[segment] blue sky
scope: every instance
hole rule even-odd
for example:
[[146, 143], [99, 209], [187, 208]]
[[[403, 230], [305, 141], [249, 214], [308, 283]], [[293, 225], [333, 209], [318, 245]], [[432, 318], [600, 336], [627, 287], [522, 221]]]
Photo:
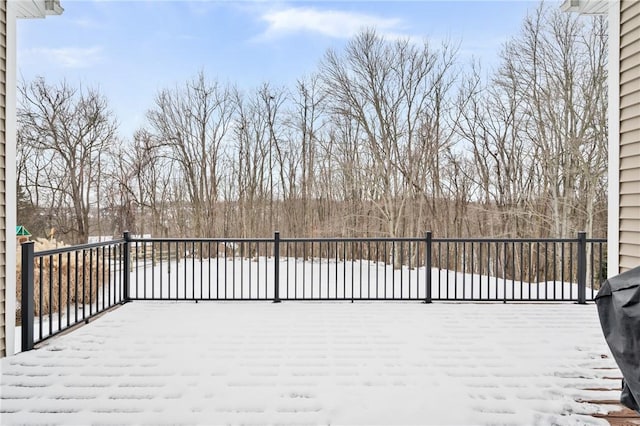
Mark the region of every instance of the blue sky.
[[519, 30], [522, 20], [539, 3], [521, 0], [487, 1], [164, 1], [63, 0], [64, 14], [40, 20], [21, 20], [18, 24], [18, 73], [26, 81], [41, 75], [51, 84], [65, 79], [72, 84], [97, 87], [106, 95], [120, 123], [121, 136], [129, 137], [136, 128], [144, 124], [144, 116], [158, 90], [181, 84], [202, 69], [209, 76], [224, 82], [236, 83], [240, 88], [249, 90], [267, 81], [280, 85], [291, 85], [297, 78], [314, 71], [327, 48], [339, 49], [362, 27], [373, 27], [388, 37], [427, 38], [436, 43], [448, 39], [460, 44], [460, 59], [467, 61], [473, 56], [479, 57], [485, 68], [494, 66], [502, 44]]

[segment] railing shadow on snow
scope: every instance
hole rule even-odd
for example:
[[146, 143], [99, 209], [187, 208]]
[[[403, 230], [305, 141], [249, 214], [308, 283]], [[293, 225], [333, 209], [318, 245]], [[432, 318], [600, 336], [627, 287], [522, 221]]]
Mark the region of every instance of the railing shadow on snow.
[[573, 302], [583, 304], [593, 299], [602, 282], [606, 279], [606, 239], [588, 239], [583, 231], [574, 238], [560, 239], [434, 238], [430, 232], [419, 238], [281, 238], [277, 231], [272, 238], [134, 238], [126, 231], [122, 240], [35, 252], [31, 242], [22, 245], [22, 295], [20, 306], [22, 326], [22, 350], [29, 350], [36, 344], [121, 303], [140, 300], [241, 301], [402, 301], [543, 302]]

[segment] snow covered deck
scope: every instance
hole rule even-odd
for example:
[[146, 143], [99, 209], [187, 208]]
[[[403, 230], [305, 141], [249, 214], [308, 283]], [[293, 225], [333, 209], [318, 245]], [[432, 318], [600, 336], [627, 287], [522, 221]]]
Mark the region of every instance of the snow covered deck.
[[598, 406], [580, 401], [617, 399], [620, 392], [597, 390], [619, 388], [619, 373], [602, 336], [595, 305], [522, 304], [318, 303], [252, 303], [132, 302], [68, 334], [50, 339], [39, 349], [2, 359], [0, 419], [2, 424], [44, 423], [51, 424], [452, 424], [608, 424], [589, 415], [610, 410], [612, 406]]

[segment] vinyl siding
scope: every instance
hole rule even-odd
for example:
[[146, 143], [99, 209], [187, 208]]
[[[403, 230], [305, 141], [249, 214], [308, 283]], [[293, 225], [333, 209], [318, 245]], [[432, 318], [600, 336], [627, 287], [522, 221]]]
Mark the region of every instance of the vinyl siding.
[[6, 67], [7, 45], [7, 1], [0, 0], [0, 242], [0, 348], [0, 357], [6, 356], [5, 337], [6, 332], [5, 328], [6, 324], [6, 247], [7, 229], [5, 179], [6, 179], [5, 161], [6, 127]]
[[619, 252], [619, 267], [622, 272], [640, 265], [640, 2], [628, 0], [623, 0], [620, 4], [620, 156]]
[[[621, 157], [628, 161], [633, 161], [632, 158], [636, 158], [640, 157], [640, 130], [635, 132], [635, 136], [638, 138], [636, 142], [630, 142], [626, 144], [621, 148], [620, 153]], [[627, 138], [631, 140], [631, 137]]]

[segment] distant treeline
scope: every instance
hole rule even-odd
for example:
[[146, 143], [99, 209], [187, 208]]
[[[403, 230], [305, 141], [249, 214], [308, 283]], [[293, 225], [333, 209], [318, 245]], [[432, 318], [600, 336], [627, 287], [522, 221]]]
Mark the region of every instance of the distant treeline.
[[580, 17], [543, 5], [525, 19], [519, 32], [504, 44], [496, 70], [482, 71], [479, 63], [463, 63], [454, 44], [388, 39], [371, 30], [360, 32], [341, 51], [327, 50], [316, 72], [284, 88], [267, 83], [254, 90], [245, 90], [210, 79], [203, 71], [182, 85], [160, 91], [148, 109], [146, 125], [125, 141], [117, 137], [117, 118], [111, 110], [106, 96], [97, 91], [39, 79], [22, 83], [19, 91], [18, 168], [18, 222], [42, 237], [54, 229], [57, 238], [69, 243], [86, 242], [89, 235], [119, 235], [124, 230], [161, 236], [269, 237], [276, 229], [289, 236], [419, 236], [429, 229], [438, 236], [568, 237], [582, 230], [595, 237], [606, 234], [607, 88], [607, 27], [602, 17]]

